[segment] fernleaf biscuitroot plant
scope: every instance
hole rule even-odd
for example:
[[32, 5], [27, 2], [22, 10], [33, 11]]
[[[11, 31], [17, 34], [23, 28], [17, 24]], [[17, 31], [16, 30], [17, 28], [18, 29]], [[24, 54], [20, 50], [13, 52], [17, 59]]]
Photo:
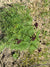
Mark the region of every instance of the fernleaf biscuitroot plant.
[[[0, 11], [0, 18], [2, 22], [0, 22], [1, 24], [2, 31], [5, 35], [2, 42], [3, 42], [3, 45], [5, 43], [7, 48], [8, 47], [10, 47], [11, 49], [15, 49], [18, 50], [16, 49], [23, 50], [27, 49], [34, 50], [38, 48], [39, 40], [39, 36], [38, 38], [39, 34], [39, 31], [35, 31], [37, 30], [33, 28], [35, 27], [32, 25], [32, 17], [30, 15], [30, 9], [26, 8], [24, 5], [16, 4], [14, 5], [12, 5], [14, 6], [7, 9], [5, 7], [2, 11], [1, 13]], [[9, 46], [7, 46], [7, 45], [8, 45]]]

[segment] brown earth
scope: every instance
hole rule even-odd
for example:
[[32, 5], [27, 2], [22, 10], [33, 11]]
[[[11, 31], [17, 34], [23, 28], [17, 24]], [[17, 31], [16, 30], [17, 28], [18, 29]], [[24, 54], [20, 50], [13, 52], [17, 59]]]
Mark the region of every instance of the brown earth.
[[6, 48], [1, 52], [0, 57], [0, 67], [18, 67], [19, 62], [18, 64], [16, 59], [15, 61], [13, 58], [14, 57], [12, 57], [15, 52], [15, 50], [11, 51], [10, 49]]

